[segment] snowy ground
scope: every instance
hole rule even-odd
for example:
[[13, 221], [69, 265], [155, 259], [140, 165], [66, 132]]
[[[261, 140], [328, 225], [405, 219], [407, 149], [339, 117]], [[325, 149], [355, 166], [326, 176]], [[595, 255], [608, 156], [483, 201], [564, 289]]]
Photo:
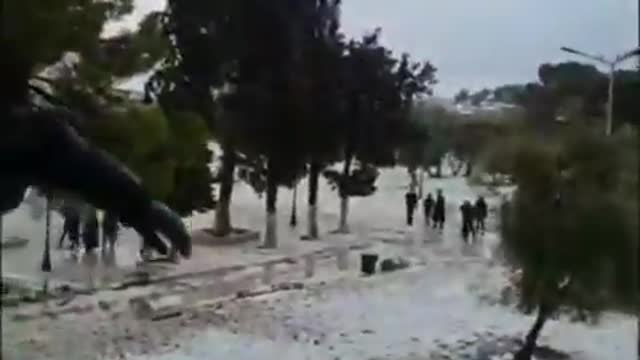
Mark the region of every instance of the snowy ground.
[[[432, 352], [448, 353], [451, 359], [473, 358], [479, 341], [504, 336], [522, 336], [534, 320], [499, 304], [500, 290], [504, 283], [503, 269], [493, 259], [498, 241], [494, 233], [489, 233], [474, 245], [463, 245], [459, 238], [459, 217], [457, 208], [462, 200], [474, 198], [479, 189], [471, 189], [462, 179], [426, 180], [425, 191], [443, 188], [448, 200], [448, 225], [442, 236], [422, 227], [420, 213], [413, 229], [404, 226], [403, 197], [408, 178], [405, 171], [400, 169], [384, 172], [378, 184], [380, 189], [374, 196], [355, 200], [351, 203], [350, 219], [354, 232], [373, 244], [373, 250], [385, 257], [399, 255], [411, 260], [412, 266], [406, 270], [364, 278], [357, 273], [357, 254], [352, 254], [350, 271], [338, 272], [334, 263], [319, 263], [312, 282], [307, 282], [303, 290], [225, 302], [221, 308], [195, 308], [177, 318], [151, 323], [136, 320], [124, 309], [63, 316], [55, 320], [43, 319], [27, 322], [15, 322], [3, 315], [3, 359], [110, 359], [128, 358], [136, 360], [267, 359], [388, 359], [401, 360], [434, 359]], [[569, 353], [578, 360], [608, 360], [631, 359], [635, 351], [635, 322], [631, 318], [608, 314], [598, 326], [572, 324], [564, 320], [550, 322], [544, 330], [541, 343]], [[258, 199], [247, 189], [234, 193], [234, 213], [242, 224], [260, 229], [262, 210]], [[321, 216], [325, 217], [324, 232], [329, 222], [337, 219], [338, 200], [325, 186], [320, 197]], [[283, 191], [279, 207], [283, 220], [287, 217], [290, 197]], [[283, 275], [281, 279], [302, 280], [299, 272]], [[194, 226], [203, 226], [206, 220], [202, 217], [194, 219]], [[299, 241], [296, 237], [283, 234], [283, 241]], [[304, 227], [304, 211], [299, 214]], [[299, 193], [306, 192], [304, 183]]]

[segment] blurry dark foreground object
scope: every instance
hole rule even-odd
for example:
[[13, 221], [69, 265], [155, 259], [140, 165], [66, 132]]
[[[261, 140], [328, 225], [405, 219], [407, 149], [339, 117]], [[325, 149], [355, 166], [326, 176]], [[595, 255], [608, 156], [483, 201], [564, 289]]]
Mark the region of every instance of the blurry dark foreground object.
[[191, 239], [180, 217], [162, 203], [153, 201], [143, 187], [139, 179], [122, 164], [104, 152], [92, 146], [86, 141], [65, 121], [61, 119], [60, 113], [54, 110], [24, 106], [26, 107], [14, 107], [0, 122], [0, 213], [16, 208], [23, 199], [26, 189], [30, 186], [66, 191], [77, 195], [89, 204], [117, 215], [123, 224], [134, 228], [142, 237], [146, 245], [165, 255], [169, 253], [168, 245], [158, 236], [161, 235], [169, 241], [172, 247], [185, 257], [191, 256]]

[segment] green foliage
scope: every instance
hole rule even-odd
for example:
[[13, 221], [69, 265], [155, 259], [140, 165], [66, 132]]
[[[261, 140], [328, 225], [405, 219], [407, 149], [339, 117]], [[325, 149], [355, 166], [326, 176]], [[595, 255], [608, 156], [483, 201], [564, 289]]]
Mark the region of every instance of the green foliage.
[[593, 314], [605, 309], [617, 309], [632, 310], [637, 298], [637, 270], [638, 222], [637, 202], [619, 189], [629, 187], [629, 180], [637, 185], [637, 173], [631, 175], [621, 159], [637, 158], [635, 150], [584, 130], [575, 129], [570, 135], [563, 136], [552, 144], [532, 138], [513, 147], [511, 172], [518, 186], [516, 194], [502, 215], [502, 237], [508, 258], [514, 267], [522, 269], [522, 276], [518, 284], [521, 304], [525, 310], [532, 310], [543, 303], [557, 310], [563, 307]]
[[360, 41], [352, 41], [348, 44], [345, 58], [344, 81], [346, 88], [346, 102], [343, 146], [346, 160], [356, 158], [360, 163], [381, 166], [395, 165], [397, 151], [405, 141], [407, 135], [412, 136], [410, 121], [414, 100], [421, 95], [430, 94], [432, 85], [435, 84], [435, 69], [429, 62], [415, 63], [404, 53], [398, 61], [389, 50], [379, 44], [380, 31], [379, 29], [365, 36]]
[[90, 137], [94, 143], [113, 155], [125, 164], [135, 173], [139, 176], [154, 198], [164, 199], [169, 193], [173, 185], [173, 179], [172, 175], [176, 164], [166, 156], [169, 140], [169, 127], [166, 117], [159, 109], [133, 106], [125, 109], [115, 111], [107, 118], [98, 121], [94, 121], [89, 124]]
[[[522, 106], [525, 110], [529, 121], [543, 128], [557, 128], [555, 121], [559, 116], [569, 121], [587, 123], [593, 123], [595, 119], [603, 119], [605, 115], [605, 108], [608, 98], [608, 74], [601, 73], [595, 66], [574, 62], [565, 62], [556, 64], [542, 64], [538, 70], [538, 81], [525, 84], [518, 84], [506, 85], [495, 88], [492, 92], [495, 100]], [[622, 70], [615, 73], [615, 81], [614, 117], [617, 128], [619, 123], [629, 123], [637, 126], [640, 113], [640, 106], [636, 100], [640, 94], [640, 72], [636, 71]]]
[[305, 23], [304, 40], [302, 44], [302, 54], [303, 60], [300, 72], [297, 77], [298, 85], [296, 100], [300, 105], [301, 116], [305, 123], [302, 134], [297, 135], [305, 140], [301, 151], [308, 155], [308, 162], [314, 162], [323, 168], [339, 160], [342, 156], [340, 149], [344, 122], [344, 85], [340, 76], [335, 75], [341, 73], [343, 64], [345, 46], [343, 36], [340, 32], [340, 0], [325, 0], [321, 1], [313, 1], [313, 6], [309, 12], [312, 17]]
[[3, 1], [3, 12], [2, 31], [0, 35], [0, 63], [3, 73], [3, 103], [12, 104], [27, 101], [28, 79], [42, 71], [46, 67], [60, 60], [63, 54], [70, 52], [78, 54], [83, 58], [98, 50], [101, 44], [99, 40], [106, 22], [118, 20], [133, 10], [132, 0], [111, 0], [103, 1], [69, 0], [52, 1], [40, 0], [27, 0], [23, 1]]
[[455, 124], [458, 120], [456, 115], [439, 106], [432, 106], [422, 103], [418, 103], [412, 110], [412, 122], [422, 123], [421, 128], [418, 132], [420, 138], [425, 141], [423, 150], [424, 152], [419, 165], [426, 168], [433, 166], [438, 166], [445, 154], [451, 150], [451, 146], [452, 132]]
[[399, 163], [404, 165], [411, 169], [415, 169], [425, 165], [428, 161], [427, 149], [431, 140], [430, 125], [422, 116], [423, 114], [419, 111], [413, 111], [405, 129], [405, 134], [403, 134], [403, 142], [400, 147], [399, 152]]
[[207, 149], [208, 133], [205, 123], [198, 117], [189, 113], [171, 113], [167, 115], [157, 107], [130, 105], [122, 109], [113, 111], [108, 118], [89, 122], [89, 134], [93, 142], [120, 160], [139, 176], [154, 198], [167, 201], [168, 205], [185, 216], [193, 210], [201, 211], [213, 207], [210, 184], [212, 179], [208, 166], [212, 153]]
[[451, 136], [451, 150], [458, 159], [468, 162], [475, 162], [487, 147], [502, 140], [510, 131], [513, 125], [509, 120], [505, 120], [490, 118], [472, 117], [470, 118], [461, 119], [454, 124]]
[[470, 95], [469, 94], [469, 99], [472, 105], [477, 106], [478, 106], [483, 102], [487, 100], [488, 100], [492, 93], [489, 89], [483, 89], [481, 90]]
[[53, 2], [44, 0], [26, 0], [3, 2], [2, 42], [12, 42], [13, 51], [3, 55], [12, 57], [14, 61], [24, 61], [30, 67], [48, 65], [58, 60], [64, 52], [69, 51], [83, 52], [96, 47], [105, 22], [109, 20], [115, 20], [129, 13], [133, 10], [132, 0], [89, 1], [85, 0], [66, 0]]
[[469, 90], [465, 89], [461, 89], [454, 97], [454, 102], [457, 104], [465, 103], [469, 99], [470, 95]]
[[333, 190], [337, 190], [342, 186], [341, 192], [348, 196], [363, 197], [371, 195], [376, 191], [375, 181], [376, 181], [379, 175], [379, 171], [376, 167], [368, 165], [362, 165], [353, 170], [349, 176], [345, 179], [340, 171], [333, 169], [324, 170], [323, 175], [327, 180]]

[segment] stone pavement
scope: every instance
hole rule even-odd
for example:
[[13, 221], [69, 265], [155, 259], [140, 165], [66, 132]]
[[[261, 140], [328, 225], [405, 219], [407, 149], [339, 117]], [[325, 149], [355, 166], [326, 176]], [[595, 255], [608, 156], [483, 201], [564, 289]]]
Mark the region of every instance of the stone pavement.
[[[254, 267], [262, 267], [268, 264], [287, 263], [301, 263], [307, 256], [320, 257], [337, 257], [339, 252], [366, 248], [368, 244], [358, 241], [355, 234], [349, 235], [326, 235], [321, 240], [311, 241], [287, 241], [276, 249], [261, 249], [258, 242], [250, 242], [242, 244], [225, 246], [210, 246], [194, 245], [193, 256], [189, 259], [181, 259], [178, 264], [159, 262], [142, 264], [131, 261], [132, 257], [125, 256], [125, 262], [120, 262], [117, 256], [124, 249], [109, 250], [103, 251], [99, 249], [93, 254], [82, 254], [76, 257], [64, 250], [56, 251], [68, 253], [65, 255], [58, 254], [58, 259], [48, 277], [49, 281], [67, 284], [76, 289], [101, 289], [113, 287], [126, 283], [128, 279], [134, 281], [140, 277], [130, 277], [145, 272], [149, 275], [149, 282], [159, 282], [198, 277], [220, 276]], [[35, 283], [40, 279], [19, 274], [5, 274], [3, 276]], [[198, 231], [193, 236], [201, 236]]]
[[[416, 225], [412, 231], [404, 225], [404, 184], [407, 180], [405, 170], [392, 170], [379, 178], [379, 191], [371, 197], [351, 199], [349, 216], [352, 235], [326, 234], [336, 227], [338, 220], [339, 198], [321, 181], [318, 221], [320, 230], [325, 233], [319, 241], [301, 241], [299, 237], [306, 232], [306, 214], [302, 195], [298, 200], [298, 212], [299, 226], [292, 230], [288, 225], [291, 198], [288, 190], [280, 190], [278, 200], [278, 224], [279, 248], [274, 250], [259, 249], [257, 242], [228, 246], [194, 246], [193, 257], [178, 264], [154, 264], [145, 267], [155, 280], [221, 273], [237, 270], [249, 266], [261, 266], [266, 262], [285, 261], [302, 258], [309, 254], [334, 251], [335, 247], [362, 246], [369, 243], [411, 241], [413, 237], [435, 240], [434, 249], [442, 254], [456, 254], [460, 245], [455, 225], [450, 227], [452, 233], [446, 233], [439, 237], [424, 231], [421, 225]], [[48, 279], [68, 282], [80, 287], [105, 286], [120, 282], [131, 273], [140, 270], [136, 266], [140, 240], [132, 230], [123, 229], [115, 251], [97, 251], [95, 255], [72, 257], [68, 251], [56, 249], [57, 241], [62, 225], [59, 216], [52, 216], [52, 256], [53, 270]], [[42, 282], [44, 275], [39, 270], [43, 244], [44, 225], [42, 219], [37, 220], [28, 205], [24, 205], [5, 218], [5, 236], [21, 236], [30, 240], [25, 248], [3, 249], [2, 275], [16, 275]], [[259, 198], [245, 184], [237, 183], [234, 192], [233, 204], [231, 208], [234, 226], [261, 231], [264, 225], [264, 209]], [[457, 205], [462, 199], [474, 196], [475, 191], [467, 186], [463, 179], [431, 179], [425, 185], [425, 193], [443, 187], [449, 203], [450, 222], [456, 222]], [[209, 227], [213, 219], [213, 213], [209, 212], [185, 219], [186, 226], [197, 231]], [[306, 194], [306, 185], [303, 181], [298, 190], [300, 194]], [[453, 238], [449, 243], [436, 240], [443, 238]], [[410, 253], [413, 249], [409, 246], [402, 250]], [[421, 220], [421, 214], [417, 214], [416, 220]]]

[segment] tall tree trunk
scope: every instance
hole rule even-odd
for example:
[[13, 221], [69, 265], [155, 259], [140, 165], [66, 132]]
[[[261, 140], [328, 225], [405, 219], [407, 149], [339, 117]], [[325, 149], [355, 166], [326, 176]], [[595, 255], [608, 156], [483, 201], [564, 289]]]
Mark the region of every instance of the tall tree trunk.
[[297, 181], [293, 188], [292, 195], [292, 206], [290, 220], [290, 224], [289, 222], [290, 227], [296, 227], [297, 225], [297, 190], [298, 184]]
[[536, 347], [536, 343], [540, 333], [543, 327], [551, 314], [551, 308], [547, 305], [541, 304], [539, 307], [537, 317], [533, 326], [525, 338], [525, 342], [522, 348], [515, 354], [514, 360], [531, 360], [534, 351]]
[[0, 244], [2, 243], [3, 239], [3, 219], [4, 215], [1, 213], [0, 214]]
[[266, 223], [263, 247], [268, 248], [277, 248], [277, 209], [276, 211], [277, 193], [278, 188], [275, 177], [275, 170], [273, 167], [273, 160], [269, 159], [268, 161], [267, 178], [266, 201]]
[[317, 209], [318, 189], [320, 172], [321, 166], [316, 160], [312, 160], [310, 167], [309, 177], [308, 210], [308, 239], [318, 239], [319, 235], [317, 216]]
[[232, 193], [234, 182], [234, 176], [237, 159], [234, 147], [229, 144], [224, 144], [222, 150], [223, 150], [222, 165], [220, 180], [220, 189], [216, 206], [213, 234], [216, 236], [227, 236], [232, 230], [230, 215], [230, 208]]
[[339, 223], [337, 231], [339, 233], [348, 233], [349, 229], [347, 219], [348, 219], [349, 203], [349, 197], [345, 187], [347, 183], [350, 174], [350, 170], [352, 161], [352, 157], [350, 155], [346, 157], [344, 165], [343, 172], [341, 179], [341, 183], [339, 187], [340, 197], [340, 214]]
[[441, 178], [442, 176], [442, 159], [439, 159], [436, 165], [436, 178]]
[[47, 191], [46, 196], [45, 224], [45, 241], [41, 267], [42, 272], [51, 272], [52, 268], [50, 253], [50, 233], [51, 211], [51, 197]]

